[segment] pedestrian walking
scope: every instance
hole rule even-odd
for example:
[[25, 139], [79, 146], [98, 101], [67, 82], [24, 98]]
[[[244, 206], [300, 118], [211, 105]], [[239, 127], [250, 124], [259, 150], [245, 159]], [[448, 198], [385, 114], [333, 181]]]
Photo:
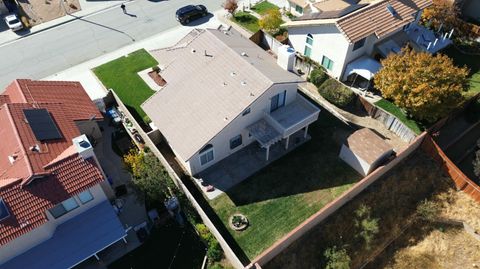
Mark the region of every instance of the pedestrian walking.
[[123, 4], [121, 4], [121, 9], [122, 9], [124, 14], [127, 14], [126, 10], [126, 6]]

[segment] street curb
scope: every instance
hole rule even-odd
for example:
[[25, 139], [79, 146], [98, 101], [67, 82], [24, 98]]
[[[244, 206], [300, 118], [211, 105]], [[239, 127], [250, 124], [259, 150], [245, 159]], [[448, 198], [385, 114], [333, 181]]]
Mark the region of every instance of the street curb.
[[[53, 25], [44, 28], [34, 32], [32, 32], [14, 39], [12, 40], [7, 41], [3, 43], [0, 43], [0, 47], [2, 47], [6, 45], [8, 45], [17, 41], [35, 34], [43, 32], [59, 26], [64, 25], [73, 21], [81, 19], [90, 16], [103, 12], [107, 10], [112, 9], [121, 5], [125, 1], [118, 1], [122, 3], [120, 3], [100, 9], [95, 11], [91, 13], [80, 16], [75, 16], [70, 14], [64, 15], [66, 16], [70, 16], [71, 18]], [[129, 0], [126, 2], [131, 2], [135, 0]]]

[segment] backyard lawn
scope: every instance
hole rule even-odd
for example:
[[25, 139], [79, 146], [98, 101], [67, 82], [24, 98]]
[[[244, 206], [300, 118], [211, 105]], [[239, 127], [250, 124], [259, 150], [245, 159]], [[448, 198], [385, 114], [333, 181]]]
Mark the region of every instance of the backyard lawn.
[[242, 11], [235, 13], [235, 15], [230, 19], [234, 22], [238, 24], [244, 28], [254, 33], [261, 29], [260, 28], [258, 24], [258, 19], [254, 16], [248, 13], [249, 12], [243, 12]]
[[268, 10], [275, 9], [279, 9], [279, 7], [267, 1], [263, 1], [254, 5], [251, 9], [255, 11], [257, 13], [261, 15], [262, 15], [266, 14]]
[[395, 105], [389, 101], [384, 99], [382, 99], [374, 103], [376, 105], [381, 108], [395, 116], [411, 130], [417, 134], [419, 134], [422, 132], [422, 128], [417, 122], [412, 119], [408, 118], [402, 110]]
[[472, 96], [479, 92], [480, 92], [480, 55], [467, 55], [462, 53], [454, 47], [450, 46], [449, 48], [445, 50], [445, 54], [452, 58], [454, 62], [457, 66], [462, 66], [466, 65], [470, 70], [470, 90], [466, 94], [467, 97]]
[[245, 231], [237, 232], [228, 229], [238, 244], [251, 260], [306, 219], [360, 180], [361, 176], [338, 157], [340, 150], [339, 137], [344, 137], [353, 131], [326, 111], [322, 111], [317, 122], [310, 126], [309, 132], [313, 139], [231, 189], [226, 193], [211, 201], [210, 204], [223, 222], [228, 228], [228, 220], [232, 213], [241, 212], [249, 219], [250, 225]]
[[112, 88], [140, 124], [143, 120], [146, 114], [139, 106], [148, 98], [155, 93], [137, 74], [138, 72], [157, 65], [157, 62], [146, 50], [142, 49], [97, 67], [93, 71], [107, 89]]

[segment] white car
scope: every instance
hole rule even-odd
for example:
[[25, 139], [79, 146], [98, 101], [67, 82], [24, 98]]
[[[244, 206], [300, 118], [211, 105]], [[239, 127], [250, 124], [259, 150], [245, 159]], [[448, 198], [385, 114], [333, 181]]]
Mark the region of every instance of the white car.
[[13, 31], [17, 31], [23, 29], [23, 25], [22, 23], [15, 14], [6, 15], [4, 19], [9, 28]]

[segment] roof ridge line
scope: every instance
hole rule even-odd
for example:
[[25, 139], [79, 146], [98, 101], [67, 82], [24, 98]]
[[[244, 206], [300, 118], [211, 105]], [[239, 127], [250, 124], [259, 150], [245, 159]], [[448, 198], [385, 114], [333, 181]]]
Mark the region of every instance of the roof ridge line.
[[19, 147], [22, 153], [25, 157], [24, 158], [26, 161], [27, 166], [29, 174], [29, 178], [30, 177], [34, 174], [33, 172], [32, 165], [23, 144], [19, 134], [18, 131], [17, 127], [10, 112], [9, 104], [5, 104], [6, 106], [6, 112], [10, 122], [13, 128], [13, 130], [16, 139], [19, 144]]

